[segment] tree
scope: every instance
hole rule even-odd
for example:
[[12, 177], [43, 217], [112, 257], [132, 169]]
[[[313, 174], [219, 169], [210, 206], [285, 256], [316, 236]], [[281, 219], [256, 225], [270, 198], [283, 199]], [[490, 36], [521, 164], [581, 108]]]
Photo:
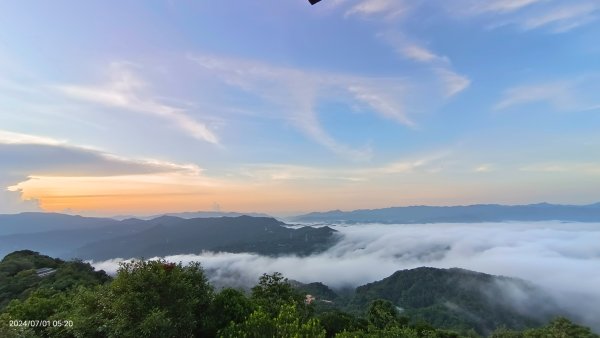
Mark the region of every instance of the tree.
[[[57, 292], [53, 290], [41, 288], [32, 292], [29, 297], [24, 300], [20, 300], [16, 299], [10, 302], [8, 306], [4, 309], [2, 317], [7, 323], [11, 320], [46, 320], [50, 321], [57, 313], [66, 310], [70, 294], [63, 292]], [[22, 336], [34, 335], [41, 336], [45, 336], [49, 334], [50, 327], [41, 325], [26, 329], [24, 328], [9, 330], [15, 332], [19, 331]], [[5, 335], [0, 335], [1, 338]]]
[[407, 327], [403, 327], [393, 326], [383, 329], [377, 329], [372, 326], [367, 330], [361, 330], [357, 331], [345, 332], [340, 333], [335, 336], [337, 338], [424, 338], [433, 338], [436, 336], [422, 336], [417, 333], [414, 329]]
[[504, 326], [502, 326], [493, 331], [489, 336], [489, 338], [521, 338], [523, 337], [523, 333], [519, 331], [510, 330]]
[[276, 272], [272, 274], [264, 274], [259, 278], [259, 282], [256, 286], [252, 288], [252, 298], [254, 302], [272, 316], [277, 316], [282, 306], [290, 304], [296, 305], [303, 315], [307, 318], [312, 308], [304, 303], [304, 296], [293, 288], [286, 278], [283, 277], [281, 273]]
[[208, 322], [211, 326], [209, 329], [211, 335], [216, 334], [218, 330], [226, 327], [231, 323], [242, 323], [253, 313], [256, 307], [254, 303], [242, 292], [231, 288], [225, 288], [218, 293], [214, 298], [210, 308], [210, 318]]
[[369, 307], [367, 311], [367, 319], [369, 324], [379, 329], [383, 329], [389, 326], [394, 326], [398, 325], [399, 314], [397, 309], [392, 303], [386, 300], [380, 299], [372, 302]]
[[325, 329], [328, 337], [333, 337], [337, 334], [346, 331], [350, 332], [360, 330], [366, 330], [368, 325], [367, 321], [362, 318], [358, 318], [350, 314], [338, 310], [334, 310], [323, 313], [318, 317], [322, 325]]
[[325, 338], [325, 331], [322, 327], [317, 319], [311, 318], [307, 321], [303, 323], [303, 319], [297, 311], [297, 308], [293, 305], [282, 306], [279, 316], [276, 318], [275, 323], [277, 330], [277, 335], [281, 337], [306, 337]]
[[301, 316], [298, 312], [296, 306], [292, 304], [288, 304], [281, 307], [277, 316], [273, 317], [262, 308], [252, 313], [245, 322], [236, 324], [232, 323], [226, 328], [219, 332], [219, 336], [223, 338], [263, 338], [267, 337], [290, 338], [325, 338], [325, 331], [322, 327], [317, 319], [312, 318], [305, 322], [302, 320]]
[[54, 319], [61, 320], [65, 319], [72, 320], [74, 324], [72, 327], [60, 327], [50, 329], [53, 337], [98, 338], [109, 337], [113, 331], [112, 324], [111, 305], [112, 297], [110, 291], [110, 285], [101, 285], [93, 288], [80, 287], [74, 292], [69, 304], [69, 310], [56, 314]]
[[73, 327], [67, 330], [76, 337], [183, 337], [202, 336], [209, 326], [209, 309], [212, 298], [212, 290], [199, 264], [195, 263], [184, 267], [180, 264], [167, 263], [164, 259], [154, 261], [134, 261], [127, 263], [122, 263], [113, 282], [105, 287], [99, 287], [93, 290], [80, 290], [73, 301]]
[[551, 321], [548, 325], [542, 328], [525, 330], [522, 337], [529, 338], [569, 338], [573, 337], [582, 338], [599, 338], [600, 336], [591, 332], [589, 328], [575, 324], [566, 318], [562, 317], [557, 317]]
[[113, 322], [117, 335], [124, 337], [128, 336], [135, 337], [152, 327], [159, 324], [163, 325], [170, 320], [172, 324], [162, 337], [187, 337], [197, 332], [201, 332], [207, 325], [206, 321], [212, 296], [212, 288], [208, 283], [203, 271], [198, 263], [193, 263], [185, 267], [180, 264], [167, 263], [164, 259], [154, 261], [136, 261], [122, 264], [110, 288]]

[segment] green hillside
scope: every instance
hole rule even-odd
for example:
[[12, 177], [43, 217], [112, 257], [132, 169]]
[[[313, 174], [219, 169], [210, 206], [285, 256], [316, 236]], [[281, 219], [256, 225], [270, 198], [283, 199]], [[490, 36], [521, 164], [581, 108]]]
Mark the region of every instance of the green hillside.
[[81, 286], [92, 286], [107, 282], [110, 278], [102, 271], [95, 271], [89, 264], [78, 261], [66, 261], [42, 255], [34, 251], [24, 250], [14, 252], [4, 257], [0, 263], [0, 309], [5, 307], [13, 299], [25, 299], [34, 292], [45, 292], [58, 293]]
[[[551, 297], [533, 285], [518, 279], [496, 276], [460, 269], [439, 269], [423, 267], [415, 269], [399, 271], [382, 280], [359, 287], [347, 306], [349, 310], [359, 311], [376, 299], [383, 299], [391, 302], [401, 310], [403, 314], [417, 320], [424, 320], [438, 327], [460, 329], [472, 328], [481, 333], [488, 333], [500, 326], [519, 329], [541, 325], [554, 316], [565, 313], [551, 301]], [[525, 296], [519, 299], [519, 307], [515, 306], [516, 299], [512, 299], [515, 290]]]
[[[342, 298], [321, 282], [294, 286], [278, 273], [263, 275], [249, 293], [227, 288], [217, 291], [211, 286], [201, 266], [195, 262], [186, 266], [160, 260], [123, 263], [114, 278], [109, 278], [102, 272], [95, 272], [89, 265], [79, 262], [66, 262], [30, 251], [19, 251], [6, 256], [0, 264], [4, 286], [11, 285], [12, 289], [3, 288], [4, 301], [12, 300], [0, 309], [0, 338], [43, 337], [108, 337], [256, 337], [331, 337], [436, 338], [481, 337], [477, 327], [467, 327], [468, 322], [438, 326], [436, 316], [429, 321], [418, 309], [428, 309], [456, 294], [452, 300], [474, 313], [476, 306], [484, 303], [476, 291], [472, 296], [468, 290], [474, 291], [477, 287], [476, 283], [485, 283], [497, 277], [456, 269], [445, 270], [426, 268], [400, 271], [381, 281], [360, 287], [345, 304], [354, 311], [347, 312], [333, 306], [324, 310], [319, 301], [307, 302], [306, 291], [314, 293], [318, 297], [328, 297], [341, 304]], [[496, 338], [518, 338], [567, 337], [598, 338], [590, 329], [576, 324], [565, 318], [559, 317], [533, 328], [516, 331], [501, 325], [485, 336]], [[501, 324], [505, 317], [501, 312], [487, 313], [482, 309], [480, 314], [498, 315], [496, 322]], [[469, 282], [468, 287], [456, 292], [453, 288], [464, 282]], [[407, 307], [405, 311], [398, 309], [398, 302]], [[456, 300], [461, 297], [468, 299], [461, 303]], [[431, 295], [424, 293], [425, 288], [431, 290]], [[442, 310], [437, 316], [445, 318]]]

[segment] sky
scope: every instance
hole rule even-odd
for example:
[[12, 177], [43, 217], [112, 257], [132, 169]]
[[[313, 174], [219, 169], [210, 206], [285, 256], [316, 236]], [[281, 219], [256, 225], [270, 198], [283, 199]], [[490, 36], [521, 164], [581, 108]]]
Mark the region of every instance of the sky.
[[452, 205], [482, 203], [516, 204], [545, 202], [582, 205], [600, 201], [600, 2], [596, 0], [412, 0], [324, 0], [312, 7], [305, 0], [217, 1], [20, 1], [0, 1], [0, 212], [45, 211], [100, 215], [137, 214], [201, 210], [251, 211], [282, 215], [314, 211], [414, 205]]

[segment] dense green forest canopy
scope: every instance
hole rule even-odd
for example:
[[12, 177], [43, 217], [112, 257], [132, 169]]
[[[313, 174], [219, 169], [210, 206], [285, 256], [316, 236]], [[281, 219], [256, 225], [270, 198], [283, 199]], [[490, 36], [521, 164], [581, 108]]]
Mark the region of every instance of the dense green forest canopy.
[[[356, 311], [347, 312], [333, 306], [331, 301], [319, 301], [321, 292], [330, 298], [341, 297], [320, 283], [298, 286], [291, 283], [279, 273], [264, 274], [249, 292], [228, 288], [214, 290], [198, 262], [187, 265], [170, 263], [162, 260], [124, 262], [114, 278], [93, 269], [89, 264], [77, 261], [66, 262], [30, 251], [19, 251], [6, 256], [0, 263], [0, 273], [3, 303], [0, 309], [0, 337], [251, 337], [475, 337], [481, 337], [473, 328], [458, 327], [454, 329], [438, 328], [420, 317], [413, 318], [409, 312], [401, 311], [390, 299], [350, 300]], [[557, 317], [543, 326], [516, 331], [506, 327], [499, 327], [487, 336], [496, 338], [511, 337], [535, 338], [550, 337], [599, 337], [588, 328], [578, 325], [563, 317]], [[303, 288], [315, 291], [316, 299], [312, 300]], [[365, 305], [359, 312], [357, 303]]]
[[[89, 264], [75, 260], [67, 262], [59, 259], [46, 256], [27, 250], [12, 253], [4, 257], [0, 263], [0, 309], [4, 308], [10, 300], [15, 299], [25, 300], [32, 292], [46, 292], [44, 290], [52, 290], [52, 292], [63, 292], [81, 286], [86, 287], [101, 284], [110, 280], [109, 276], [102, 271], [95, 271]], [[40, 277], [36, 271], [44, 269], [48, 276]]]

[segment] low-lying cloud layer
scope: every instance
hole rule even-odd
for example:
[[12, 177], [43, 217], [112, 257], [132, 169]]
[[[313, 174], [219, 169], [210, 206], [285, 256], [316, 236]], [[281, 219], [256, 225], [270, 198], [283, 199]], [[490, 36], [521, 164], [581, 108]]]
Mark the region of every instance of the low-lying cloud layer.
[[[209, 273], [212, 281], [219, 285], [243, 286], [254, 285], [261, 273], [278, 271], [283, 273], [286, 277], [304, 282], [320, 281], [333, 287], [356, 286], [384, 278], [398, 270], [426, 266], [443, 268], [458, 267], [498, 275], [522, 278], [534, 282], [552, 293], [560, 305], [584, 320], [586, 324], [599, 329], [600, 323], [596, 314], [600, 313], [600, 251], [600, 224], [579, 223], [543, 222], [532, 223], [513, 222], [509, 223], [388, 225], [375, 224], [346, 226], [334, 226], [340, 233], [341, 239], [339, 243], [325, 252], [307, 257], [290, 256], [273, 258], [253, 254], [205, 253], [165, 257], [168, 261], [182, 262], [199, 261]], [[121, 259], [94, 263], [95, 268], [115, 272]]]

